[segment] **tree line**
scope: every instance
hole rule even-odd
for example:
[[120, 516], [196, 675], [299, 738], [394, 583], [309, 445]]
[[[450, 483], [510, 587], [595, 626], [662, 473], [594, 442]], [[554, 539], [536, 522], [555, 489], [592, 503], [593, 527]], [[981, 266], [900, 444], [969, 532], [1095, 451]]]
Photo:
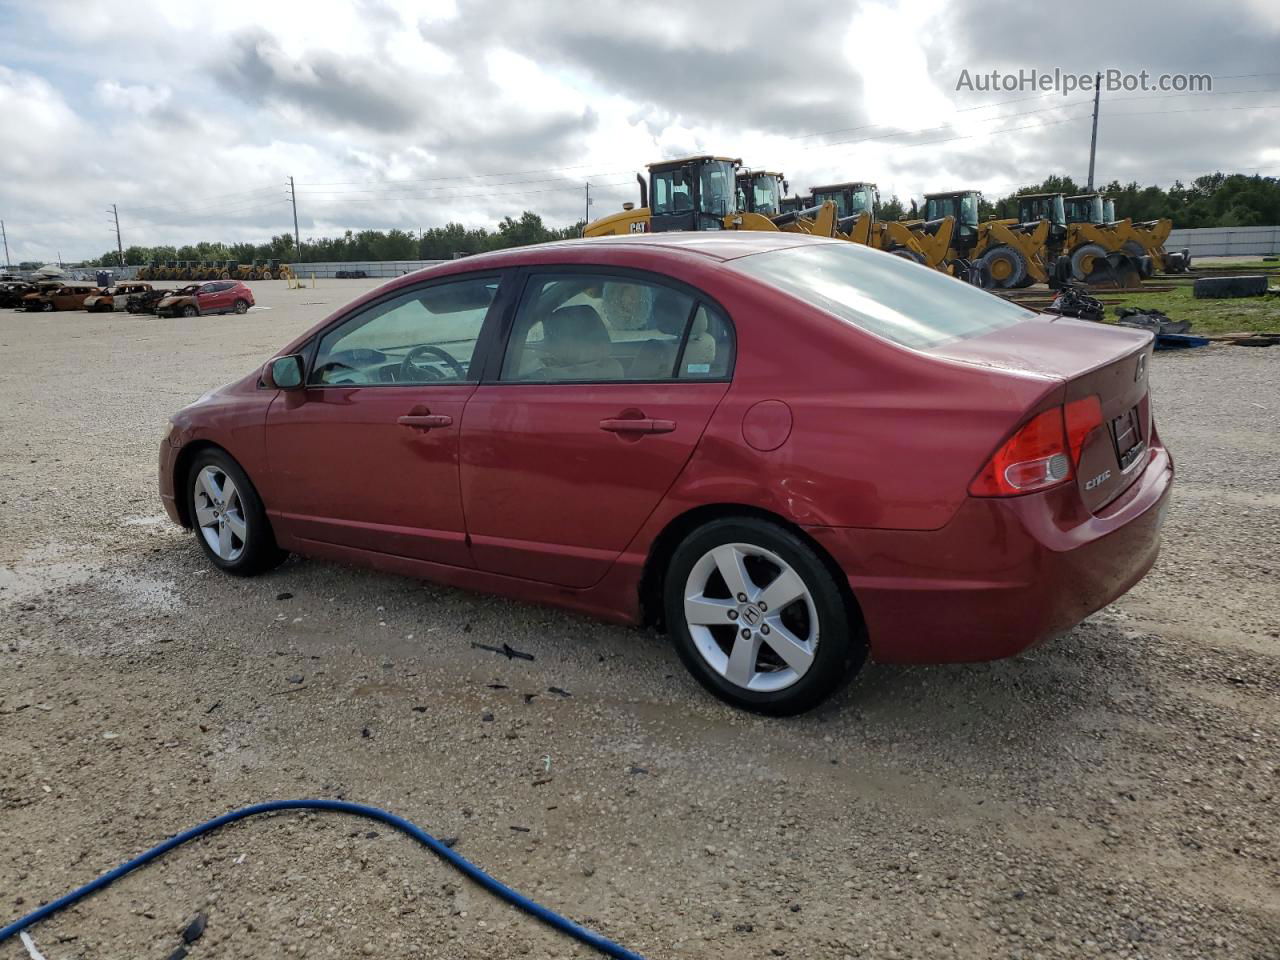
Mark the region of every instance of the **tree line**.
[[[299, 254], [291, 234], [280, 234], [264, 244], [203, 242], [186, 246], [129, 247], [124, 250], [126, 263], [135, 265], [158, 261], [236, 261], [244, 263], [273, 258], [289, 262], [344, 262], [374, 260], [438, 260], [510, 247], [581, 236], [584, 221], [562, 228], [548, 228], [537, 213], [525, 211], [518, 219], [507, 216], [492, 230], [453, 223], [416, 232], [399, 229], [348, 231], [338, 237], [307, 238]], [[1177, 180], [1169, 189], [1112, 181], [1099, 190], [1115, 199], [1117, 215], [1143, 221], [1169, 217], [1177, 228], [1224, 227], [1280, 224], [1280, 178], [1218, 172], [1195, 178], [1189, 185]], [[1067, 176], [1054, 175], [1037, 184], [992, 201], [984, 198], [980, 208], [980, 217], [1016, 218], [1019, 195], [1060, 192], [1069, 195], [1085, 193], [1085, 187]], [[913, 212], [895, 196], [881, 205], [881, 219], [895, 219]], [[92, 262], [106, 267], [118, 263], [115, 249]]]
[[[222, 262], [230, 260], [248, 264], [256, 260], [279, 259], [285, 262], [337, 262], [403, 260], [441, 260], [494, 250], [580, 236], [585, 222], [581, 221], [563, 228], [548, 228], [537, 213], [526, 211], [518, 218], [505, 217], [493, 231], [483, 227], [468, 228], [457, 222], [418, 231], [406, 231], [401, 229], [346, 231], [339, 237], [305, 238], [299, 255], [292, 234], [280, 234], [263, 244], [207, 242], [178, 246], [129, 246], [124, 249], [125, 263], [133, 265], [172, 261]], [[110, 250], [91, 263], [105, 267], [118, 265], [118, 251]]]

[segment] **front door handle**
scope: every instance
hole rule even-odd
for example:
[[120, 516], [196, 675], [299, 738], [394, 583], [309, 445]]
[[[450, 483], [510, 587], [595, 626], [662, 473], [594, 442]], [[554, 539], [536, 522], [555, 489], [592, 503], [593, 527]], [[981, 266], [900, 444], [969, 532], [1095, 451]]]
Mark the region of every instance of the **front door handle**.
[[599, 427], [605, 431], [619, 433], [656, 434], [673, 432], [676, 428], [676, 423], [671, 420], [646, 418], [609, 418], [600, 420]]
[[429, 430], [434, 428], [447, 427], [453, 424], [452, 416], [439, 414], [414, 414], [401, 416], [396, 420], [400, 425], [416, 429]]

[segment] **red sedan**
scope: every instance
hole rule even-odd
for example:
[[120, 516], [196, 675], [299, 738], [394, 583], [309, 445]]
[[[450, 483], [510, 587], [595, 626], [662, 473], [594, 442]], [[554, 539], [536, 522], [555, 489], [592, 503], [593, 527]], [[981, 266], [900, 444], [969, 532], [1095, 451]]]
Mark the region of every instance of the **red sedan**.
[[160, 453], [160, 489], [169, 516], [190, 529], [214, 565], [239, 576], [264, 571], [291, 551], [582, 610], [611, 620], [665, 625], [690, 671], [714, 694], [746, 708], [776, 714], [799, 713], [826, 698], [870, 656], [899, 664], [1007, 657], [1068, 628], [1130, 589], [1153, 564], [1174, 468], [1154, 424], [1146, 379], [1153, 339], [1145, 332], [1038, 314], [902, 259], [847, 242], [786, 233], [655, 234], [555, 243], [458, 260], [389, 282], [329, 316], [261, 368], [177, 413]]

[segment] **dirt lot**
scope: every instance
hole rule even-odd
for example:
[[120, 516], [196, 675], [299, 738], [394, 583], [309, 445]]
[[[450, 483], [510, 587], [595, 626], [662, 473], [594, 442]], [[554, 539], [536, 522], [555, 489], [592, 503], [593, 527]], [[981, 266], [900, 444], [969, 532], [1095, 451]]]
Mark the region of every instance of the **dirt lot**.
[[[155, 491], [156, 449], [168, 414], [211, 387], [236, 377], [369, 281], [324, 281], [312, 291], [255, 283], [261, 308], [243, 316], [194, 320], [4, 313], [0, 316], [0, 806], [0, 925], [188, 825], [254, 800], [334, 795], [385, 806], [425, 826], [497, 876], [651, 957], [1280, 958], [1280, 350], [1222, 346], [1155, 358], [1152, 379], [1161, 429], [1181, 473], [1158, 569], [1130, 595], [1063, 638], [1013, 662], [906, 670], [873, 665], [828, 709], [793, 721], [764, 720], [719, 706], [689, 680], [664, 638], [543, 609], [323, 563], [293, 560], [261, 580], [241, 581], [212, 572], [189, 535], [163, 521]], [[208, 930], [191, 957], [586, 957], [588, 953], [471, 887], [420, 849], [383, 828], [333, 815], [248, 821], [186, 848], [33, 931], [47, 958], [168, 958], [193, 912], [208, 912]], [[471, 647], [471, 641], [516, 647], [537, 659], [512, 661]], [[0, 958], [26, 956], [13, 942]]]

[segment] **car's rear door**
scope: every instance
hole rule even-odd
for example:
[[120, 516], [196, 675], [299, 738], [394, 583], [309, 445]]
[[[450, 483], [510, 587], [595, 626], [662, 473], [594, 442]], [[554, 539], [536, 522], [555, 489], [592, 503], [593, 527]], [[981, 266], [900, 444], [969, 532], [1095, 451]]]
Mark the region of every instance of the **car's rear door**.
[[725, 314], [696, 291], [646, 273], [575, 268], [529, 271], [505, 335], [505, 353], [491, 361], [484, 380], [468, 401], [463, 426], [461, 460], [462, 495], [475, 565], [489, 571], [573, 587], [591, 586], [605, 574], [679, 475], [729, 384], [733, 359], [733, 335]]
[[486, 324], [499, 287], [499, 277], [487, 274], [445, 280], [395, 291], [342, 317], [318, 336], [312, 347], [305, 389], [281, 392], [269, 406], [266, 429], [270, 487], [263, 497], [273, 521], [288, 537], [458, 566], [470, 566], [459, 486], [458, 449], [465, 402], [474, 390], [485, 351]]

